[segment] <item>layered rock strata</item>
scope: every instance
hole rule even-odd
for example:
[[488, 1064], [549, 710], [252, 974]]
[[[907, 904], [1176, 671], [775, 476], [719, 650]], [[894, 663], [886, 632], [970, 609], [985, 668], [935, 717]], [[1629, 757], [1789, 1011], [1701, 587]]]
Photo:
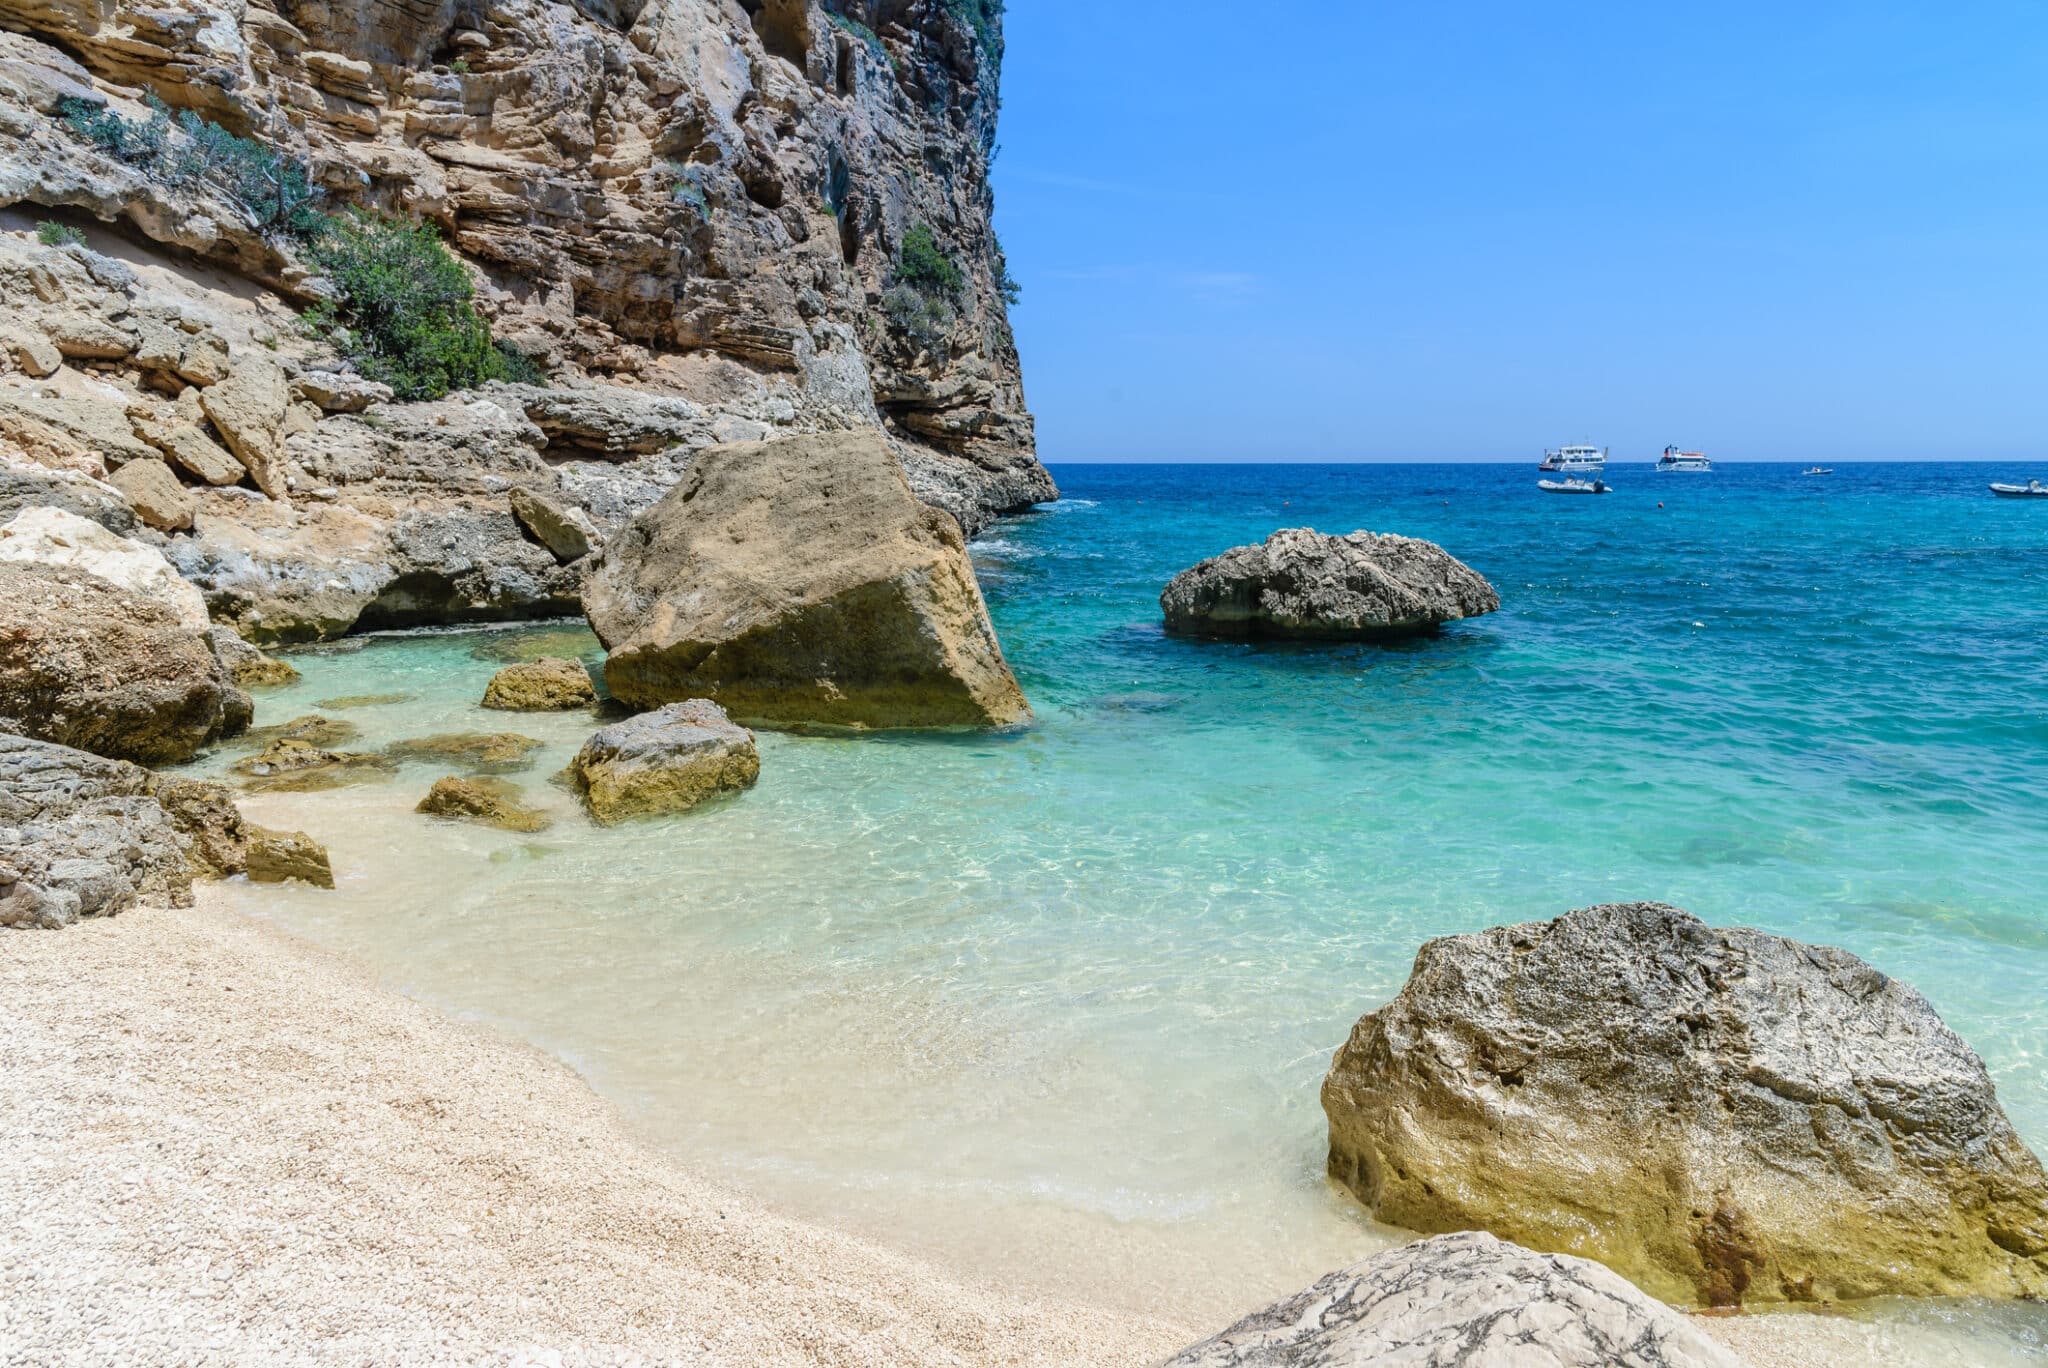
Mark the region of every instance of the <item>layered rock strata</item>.
[[1916, 992], [1845, 952], [1742, 929], [1720, 930], [1662, 904], [1621, 904], [1427, 943], [1397, 998], [1359, 1021], [1323, 1083], [1331, 1172], [1384, 1221], [1420, 1231], [1486, 1230], [1526, 1245], [1594, 1258], [1666, 1300], [1722, 1306], [1899, 1295], [2040, 1296], [2048, 1292], [2048, 1180], [2001, 1110], [1983, 1063]]

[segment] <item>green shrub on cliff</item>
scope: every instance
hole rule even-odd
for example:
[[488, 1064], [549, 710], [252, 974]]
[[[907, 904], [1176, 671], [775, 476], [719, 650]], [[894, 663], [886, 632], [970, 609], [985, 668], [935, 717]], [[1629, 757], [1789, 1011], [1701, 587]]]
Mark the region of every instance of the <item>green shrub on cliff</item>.
[[306, 323], [315, 333], [330, 337], [365, 377], [390, 385], [400, 400], [431, 399], [494, 379], [542, 383], [538, 366], [531, 359], [491, 339], [487, 323], [476, 313], [473, 284], [461, 262], [448, 250], [432, 224], [354, 214], [329, 220], [329, 227], [309, 248], [308, 255], [335, 294], [306, 313]]
[[1000, 21], [1005, 9], [1004, 0], [945, 0], [947, 10], [974, 30], [983, 54], [1000, 67], [1002, 52]]
[[958, 296], [965, 284], [964, 273], [941, 247], [929, 225], [919, 222], [906, 231], [895, 266], [897, 280], [929, 296], [948, 299]]
[[314, 207], [318, 196], [300, 159], [253, 139], [241, 137], [187, 109], [173, 118], [169, 107], [152, 92], [144, 97], [151, 114], [144, 120], [128, 120], [105, 104], [68, 96], [58, 103], [62, 124], [97, 149], [140, 169], [148, 178], [169, 186], [206, 185], [245, 210], [258, 229], [307, 237], [319, 231], [323, 220]]
[[883, 311], [897, 332], [910, 339], [923, 349], [935, 351], [939, 349], [955, 321], [954, 311], [945, 300], [929, 295], [907, 285], [898, 284], [883, 295]]
[[36, 224], [36, 237], [42, 245], [55, 247], [82, 244], [86, 241], [85, 234], [78, 228], [51, 220], [42, 220]]

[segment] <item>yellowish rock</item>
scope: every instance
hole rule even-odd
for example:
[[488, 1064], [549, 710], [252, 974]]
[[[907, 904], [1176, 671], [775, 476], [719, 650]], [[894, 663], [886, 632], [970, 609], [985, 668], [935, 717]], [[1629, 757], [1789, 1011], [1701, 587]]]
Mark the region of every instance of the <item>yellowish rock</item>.
[[499, 779], [448, 776], [437, 781], [415, 810], [423, 814], [469, 821], [521, 833], [540, 832], [553, 824], [550, 816], [524, 803], [520, 790], [516, 786]]
[[264, 883], [301, 882], [330, 890], [335, 886], [329, 854], [325, 848], [303, 832], [284, 832], [251, 825], [248, 829], [246, 869], [250, 881]]
[[592, 706], [597, 702], [594, 687], [587, 670], [579, 660], [545, 657], [538, 660], [512, 664], [499, 671], [491, 680], [482, 699], [482, 706], [488, 709], [511, 711], [569, 711]]
[[688, 700], [601, 729], [587, 741], [573, 761], [569, 773], [595, 819], [608, 824], [636, 817], [685, 812], [712, 798], [740, 791], [756, 783], [760, 761], [753, 733], [733, 723], [717, 705], [705, 700]]

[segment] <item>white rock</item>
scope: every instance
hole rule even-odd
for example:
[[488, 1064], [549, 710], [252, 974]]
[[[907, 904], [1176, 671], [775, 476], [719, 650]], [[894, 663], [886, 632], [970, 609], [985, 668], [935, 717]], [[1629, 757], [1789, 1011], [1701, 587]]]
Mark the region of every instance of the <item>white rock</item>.
[[126, 589], [141, 593], [172, 608], [182, 623], [202, 631], [209, 627], [208, 609], [198, 588], [180, 576], [158, 550], [118, 535], [83, 517], [54, 507], [40, 506], [23, 510], [0, 529], [0, 560], [72, 567]]

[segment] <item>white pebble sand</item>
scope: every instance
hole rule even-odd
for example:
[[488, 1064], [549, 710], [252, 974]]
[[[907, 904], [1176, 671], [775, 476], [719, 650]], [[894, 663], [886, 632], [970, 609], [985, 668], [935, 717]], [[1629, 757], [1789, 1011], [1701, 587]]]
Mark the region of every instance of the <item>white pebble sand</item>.
[[[222, 907], [203, 888], [195, 910], [140, 910], [58, 932], [0, 932], [0, 1117], [9, 1152], [0, 1179], [0, 1363], [962, 1364], [1145, 1364], [1218, 1328], [1245, 1308], [1219, 1308], [1215, 1325], [1178, 1326], [972, 1283], [858, 1239], [780, 1217], [638, 1144], [571, 1070], [524, 1046], [452, 1019], [378, 986], [362, 969]], [[1758, 1367], [1863, 1363], [1871, 1346], [1854, 1326], [1807, 1317], [1752, 1317], [1704, 1324]]]

